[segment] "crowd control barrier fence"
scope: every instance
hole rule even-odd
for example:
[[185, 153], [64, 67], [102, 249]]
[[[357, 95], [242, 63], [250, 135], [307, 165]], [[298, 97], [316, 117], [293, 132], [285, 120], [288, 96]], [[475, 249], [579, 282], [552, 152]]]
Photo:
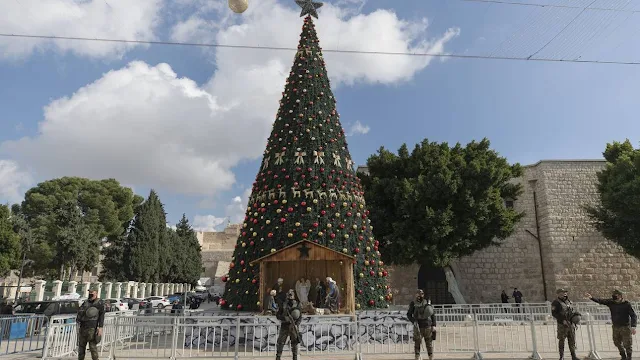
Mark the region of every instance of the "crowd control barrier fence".
[[[176, 359], [199, 358], [240, 359], [274, 358], [280, 327], [279, 322], [273, 316], [245, 316], [234, 314], [221, 314], [214, 316], [203, 314], [170, 313], [153, 316], [141, 316], [130, 313], [121, 313], [106, 318], [99, 350], [103, 359]], [[546, 304], [535, 306], [530, 304], [514, 311], [494, 306], [475, 306], [472, 311], [445, 312], [437, 308], [437, 316], [443, 319], [438, 322], [434, 348], [436, 356], [445, 354], [480, 359], [496, 354], [506, 354], [531, 359], [558, 358], [557, 324], [543, 308], [549, 308]], [[338, 316], [329, 315], [304, 317], [300, 326], [300, 338], [299, 351], [303, 357], [315, 357], [322, 359], [348, 357], [362, 359], [377, 358], [381, 355], [397, 358], [414, 352], [413, 327], [401, 311], [380, 311]], [[606, 308], [585, 306], [581, 311], [595, 309], [595, 314], [583, 311], [582, 322], [576, 329], [576, 340], [580, 358], [600, 359], [617, 355], [618, 351], [613, 345], [610, 320], [604, 317]], [[77, 324], [68, 317], [56, 317], [49, 325], [43, 351], [43, 360], [77, 357]], [[286, 342], [284, 353], [290, 353], [290, 341]], [[422, 343], [421, 349], [423, 356], [427, 353]]]

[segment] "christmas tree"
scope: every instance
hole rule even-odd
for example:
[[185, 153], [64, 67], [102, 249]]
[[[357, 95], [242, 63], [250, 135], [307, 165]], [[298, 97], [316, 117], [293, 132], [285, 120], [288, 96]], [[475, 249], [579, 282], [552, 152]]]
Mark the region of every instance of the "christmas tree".
[[293, 65], [286, 83], [280, 105], [252, 191], [243, 225], [227, 276], [222, 279], [227, 282], [221, 306], [238, 310], [253, 310], [259, 308], [259, 266], [250, 266], [252, 261], [302, 240], [308, 240], [355, 257], [354, 269], [356, 308], [373, 307], [385, 307], [392, 298], [385, 280], [387, 275], [378, 250], [378, 241], [374, 240], [360, 181], [357, 177], [340, 121], [314, 24], [311, 15], [317, 18], [316, 9], [323, 5], [309, 0], [296, 0], [303, 9], [301, 16], [306, 15]]

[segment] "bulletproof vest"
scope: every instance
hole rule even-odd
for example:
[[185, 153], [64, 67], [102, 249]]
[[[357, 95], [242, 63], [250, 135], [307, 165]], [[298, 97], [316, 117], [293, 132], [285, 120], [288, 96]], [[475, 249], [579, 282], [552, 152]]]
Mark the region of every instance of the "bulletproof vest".
[[98, 300], [91, 302], [87, 300], [82, 305], [79, 310], [78, 315], [78, 321], [81, 322], [98, 321], [100, 312], [99, 306], [102, 303]]
[[560, 313], [562, 313], [564, 316], [569, 317], [574, 311], [572, 302], [569, 300], [564, 301], [560, 300], [557, 302], [559, 303], [561, 308]]
[[433, 307], [428, 304], [427, 301], [424, 300], [420, 302], [416, 301], [414, 304], [414, 318], [417, 320], [425, 320], [430, 319], [433, 314], [434, 314], [434, 310]]

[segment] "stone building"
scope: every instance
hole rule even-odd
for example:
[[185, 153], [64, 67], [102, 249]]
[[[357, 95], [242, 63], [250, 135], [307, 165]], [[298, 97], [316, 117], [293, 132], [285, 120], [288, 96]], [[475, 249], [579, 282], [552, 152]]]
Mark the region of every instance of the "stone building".
[[[524, 193], [517, 199], [507, 199], [506, 204], [526, 214], [513, 235], [503, 241], [501, 245], [488, 248], [456, 261], [450, 266], [456, 281], [447, 281], [444, 269], [430, 269], [417, 265], [394, 267], [390, 272], [390, 285], [394, 290], [396, 304], [406, 304], [411, 300], [418, 286], [427, 289], [435, 303], [453, 303], [453, 298], [449, 291], [454, 282], [467, 303], [481, 303], [500, 302], [500, 293], [504, 288], [510, 296], [515, 286], [523, 293], [525, 302], [541, 302], [555, 297], [555, 290], [560, 287], [568, 288], [573, 298], [581, 298], [586, 291], [607, 297], [613, 288], [618, 288], [626, 292], [628, 298], [636, 299], [640, 298], [640, 285], [638, 281], [640, 261], [625, 254], [620, 247], [605, 239], [591, 226], [583, 206], [598, 201], [596, 173], [605, 167], [604, 160], [545, 160], [524, 168], [524, 176], [516, 181], [523, 183]], [[364, 166], [358, 171], [367, 171]]]
[[242, 226], [241, 224], [229, 224], [223, 231], [215, 232], [197, 232], [197, 237], [202, 249], [203, 273], [200, 275], [204, 278], [209, 278], [213, 279], [214, 288], [216, 292], [222, 293], [223, 287], [220, 278], [228, 272], [229, 265], [233, 256], [234, 249]]

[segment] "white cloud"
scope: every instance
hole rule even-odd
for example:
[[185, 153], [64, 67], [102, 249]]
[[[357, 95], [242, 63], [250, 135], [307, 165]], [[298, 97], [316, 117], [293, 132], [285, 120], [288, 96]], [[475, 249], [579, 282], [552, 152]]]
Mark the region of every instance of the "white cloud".
[[[242, 146], [256, 137], [250, 132], [242, 138], [229, 136], [228, 127], [243, 127], [238, 132], [251, 127], [237, 122], [231, 125], [225, 115], [225, 109], [219, 106], [213, 96], [200, 88], [191, 80], [178, 77], [166, 63], [151, 67], [142, 62], [133, 62], [123, 69], [109, 72], [95, 82], [82, 88], [70, 97], [55, 100], [45, 108], [45, 120], [40, 124], [38, 137], [4, 142], [1, 149], [13, 154], [16, 159], [35, 165], [39, 172], [52, 176], [80, 176], [92, 178], [116, 178], [121, 182], [137, 186], [144, 184], [185, 194], [212, 194], [229, 188], [236, 180], [230, 168], [240, 159], [254, 154], [243, 150]], [[260, 134], [266, 129], [257, 128]]]
[[[110, 38], [121, 39], [153, 40], [154, 30], [158, 22], [163, 0], [85, 0], [81, 1], [73, 0], [8, 0], [2, 2], [2, 11], [0, 11], [0, 32], [5, 33], [37, 35], [51, 35], [67, 37]], [[29, 55], [35, 51], [53, 49], [94, 58], [119, 57], [127, 50], [140, 45], [133, 44], [110, 42], [9, 38], [0, 38], [0, 58], [21, 58]]]
[[198, 231], [221, 231], [229, 222], [232, 224], [242, 223], [244, 219], [249, 196], [251, 195], [251, 189], [248, 188], [244, 190], [242, 194], [231, 199], [230, 203], [225, 206], [224, 211], [224, 217], [219, 217], [212, 215], [196, 215], [194, 218], [194, 228]]
[[225, 210], [225, 214], [233, 224], [239, 223], [243, 222], [246, 212], [249, 197], [251, 194], [251, 188], [246, 188], [242, 195], [234, 197], [231, 202], [231, 203], [226, 206]]
[[33, 180], [29, 173], [21, 170], [16, 162], [8, 160], [0, 160], [0, 203], [6, 203], [4, 202], [15, 203], [22, 201], [25, 193], [29, 186], [33, 184]]
[[363, 125], [360, 121], [356, 121], [350, 128], [348, 132], [346, 133], [349, 135], [364, 135], [370, 132], [370, 127], [366, 125]]
[[[290, 51], [278, 51], [218, 48], [215, 52], [216, 71], [207, 83], [201, 87], [190, 79], [179, 78], [167, 64], [152, 66], [142, 62], [134, 62], [119, 70], [112, 71], [68, 97], [58, 99], [47, 105], [37, 136], [1, 143], [0, 150], [22, 163], [29, 164], [38, 170], [40, 175], [49, 177], [71, 175], [93, 178], [117, 178], [121, 183], [165, 189], [177, 193], [211, 196], [231, 188], [235, 181], [233, 167], [242, 160], [259, 158], [262, 154], [294, 54]], [[317, 25], [322, 47], [326, 49], [377, 50], [416, 52], [422, 51], [443, 52], [445, 43], [457, 34], [457, 30], [451, 30], [431, 41], [426, 40], [427, 21], [413, 22], [402, 21], [391, 11], [379, 10], [367, 15], [347, 16], [348, 11], [325, 3]], [[183, 40], [205, 42], [209, 40], [224, 44], [296, 47], [302, 23], [297, 8], [285, 7], [273, 0], [252, 1], [248, 11], [241, 16], [232, 15], [228, 22], [242, 22], [238, 24], [206, 21], [197, 12], [173, 28], [173, 36]], [[326, 53], [327, 65], [335, 86], [357, 82], [391, 84], [407, 80], [430, 63], [430, 58]], [[200, 0], [180, 0], [186, 4], [197, 4]]]
[[211, 232], [218, 231], [220, 226], [225, 223], [225, 218], [222, 218], [211, 215], [205, 215], [203, 216], [199, 215], [195, 215], [192, 228], [197, 231], [207, 232]]

